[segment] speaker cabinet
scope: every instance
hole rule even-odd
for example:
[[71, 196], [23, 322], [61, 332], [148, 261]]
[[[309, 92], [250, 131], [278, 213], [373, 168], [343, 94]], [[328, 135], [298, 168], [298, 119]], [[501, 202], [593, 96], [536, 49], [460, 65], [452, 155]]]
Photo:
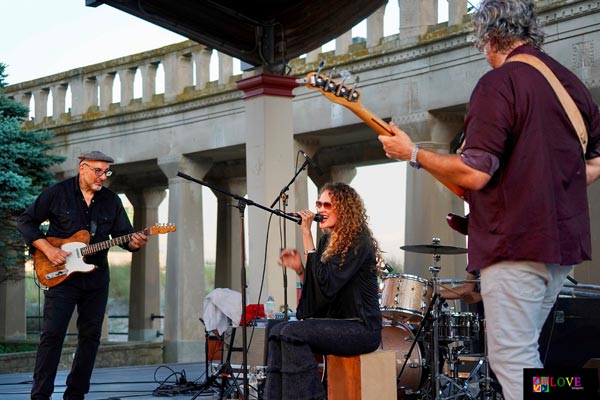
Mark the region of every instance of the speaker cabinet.
[[600, 298], [575, 298], [559, 297], [544, 326], [539, 340], [541, 360], [546, 368], [559, 368], [564, 367], [581, 368], [591, 359], [600, 358], [600, 346], [598, 342], [600, 335]]

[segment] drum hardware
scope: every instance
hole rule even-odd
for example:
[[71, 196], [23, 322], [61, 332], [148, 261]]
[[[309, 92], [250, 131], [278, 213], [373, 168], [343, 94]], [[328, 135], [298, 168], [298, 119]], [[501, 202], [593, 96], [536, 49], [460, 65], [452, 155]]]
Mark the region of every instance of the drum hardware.
[[[442, 284], [466, 283], [471, 282], [479, 284], [479, 280], [469, 280], [439, 279], [438, 275], [441, 270], [439, 263], [442, 254], [464, 254], [468, 250], [464, 248], [441, 245], [439, 238], [433, 238], [431, 244], [423, 245], [401, 246], [403, 250], [419, 253], [432, 254], [433, 262], [429, 267], [432, 278], [418, 290], [416, 286], [426, 280], [409, 275], [400, 275], [388, 276], [390, 282], [384, 282], [382, 301], [382, 314], [403, 326], [410, 321], [419, 324], [415, 335], [405, 339], [412, 342], [402, 361], [399, 357], [397, 362], [403, 364], [398, 375], [399, 392], [412, 399], [411, 395], [418, 395], [420, 400], [448, 400], [455, 399], [502, 400], [499, 386], [494, 387], [487, 355], [487, 344], [485, 340], [485, 326], [476, 313], [462, 313], [443, 310], [442, 298], [439, 293], [440, 287], [455, 291]], [[420, 305], [411, 304], [407, 307], [405, 295], [402, 291], [402, 284], [406, 285], [405, 281], [410, 283], [409, 295], [419, 297]], [[416, 384], [414, 378], [408, 385], [404, 373], [428, 371], [422, 383]], [[415, 345], [422, 335], [428, 338], [424, 343], [425, 364], [420, 361], [420, 347]], [[484, 347], [483, 354], [469, 346], [478, 345], [478, 340], [482, 340]], [[415, 348], [419, 355], [419, 362], [414, 362], [410, 357]], [[443, 371], [445, 362], [447, 370]], [[423, 301], [427, 306], [423, 308]]]
[[420, 323], [418, 328], [410, 347], [408, 353], [405, 355], [403, 364], [398, 375], [398, 380], [400, 381], [407, 364], [407, 362], [411, 355], [414, 348], [417, 343], [417, 341], [420, 337], [424, 327], [427, 323], [429, 318], [431, 318], [432, 312], [431, 313], [433, 304], [437, 301], [439, 294], [435, 294], [433, 299], [429, 304], [422, 323]]

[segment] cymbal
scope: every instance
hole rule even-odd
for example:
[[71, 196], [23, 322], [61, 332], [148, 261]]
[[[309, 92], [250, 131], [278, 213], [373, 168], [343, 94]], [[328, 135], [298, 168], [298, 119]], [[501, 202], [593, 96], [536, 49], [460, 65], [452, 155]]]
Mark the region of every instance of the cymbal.
[[468, 251], [466, 248], [436, 244], [426, 244], [424, 245], [409, 245], [401, 246], [400, 248], [406, 251], [418, 253], [431, 254], [464, 254]]

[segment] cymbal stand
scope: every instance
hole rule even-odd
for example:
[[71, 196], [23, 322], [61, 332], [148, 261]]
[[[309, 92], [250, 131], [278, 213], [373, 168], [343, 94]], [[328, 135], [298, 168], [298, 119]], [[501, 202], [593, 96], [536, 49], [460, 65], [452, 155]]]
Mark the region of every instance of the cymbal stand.
[[425, 312], [423, 320], [421, 321], [412, 341], [411, 345], [408, 351], [405, 355], [403, 364], [401, 369], [397, 377], [397, 379], [399, 382], [410, 358], [414, 348], [418, 341], [420, 337], [424, 327], [427, 323], [428, 319], [432, 317], [432, 309], [433, 305], [439, 296], [439, 294], [434, 294], [433, 298], [428, 307], [426, 312]]
[[439, 359], [439, 319], [441, 307], [441, 304], [439, 300], [439, 287], [438, 274], [441, 269], [439, 265], [440, 256], [437, 252], [433, 254], [433, 263], [429, 268], [430, 273], [432, 274], [433, 290], [433, 296], [432, 301], [433, 305], [432, 309], [433, 317], [433, 370], [434, 388], [435, 392], [434, 399], [436, 400], [441, 398], [440, 381], [441, 379]]

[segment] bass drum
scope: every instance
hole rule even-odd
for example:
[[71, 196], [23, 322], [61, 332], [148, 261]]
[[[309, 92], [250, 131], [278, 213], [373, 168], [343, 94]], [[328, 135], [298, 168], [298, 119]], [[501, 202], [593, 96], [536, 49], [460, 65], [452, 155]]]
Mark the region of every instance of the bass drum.
[[421, 347], [419, 341], [415, 344], [403, 370], [402, 369], [415, 337], [408, 326], [402, 323], [388, 325], [383, 327], [381, 349], [386, 350], [395, 350], [397, 355], [396, 358], [396, 372], [399, 388], [408, 388], [412, 390], [417, 390], [421, 385], [425, 374], [423, 373], [424, 361], [422, 354]]

